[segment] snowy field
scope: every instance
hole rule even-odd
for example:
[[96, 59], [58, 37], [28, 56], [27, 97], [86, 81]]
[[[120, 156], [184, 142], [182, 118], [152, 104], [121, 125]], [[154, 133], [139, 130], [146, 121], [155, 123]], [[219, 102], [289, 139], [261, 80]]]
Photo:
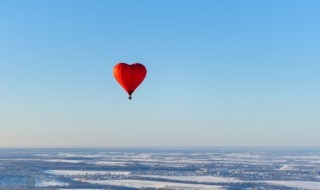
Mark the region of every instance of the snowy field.
[[70, 176], [87, 175], [129, 175], [130, 173], [131, 172], [115, 171], [91, 171], [73, 170], [48, 170], [44, 173], [55, 175]]
[[31, 189], [43, 190], [52, 189], [96, 190], [107, 189], [117, 189], [122, 190], [127, 188], [182, 189], [196, 190], [201, 189], [258, 189], [262, 190], [281, 189], [320, 189], [320, 151], [312, 150], [228, 150], [208, 150], [165, 150], [121, 149], [117, 150], [99, 149], [41, 149], [23, 150], [12, 149], [0, 150], [0, 190]]
[[240, 183], [244, 181], [238, 179], [232, 178], [223, 177], [211, 176], [169, 176], [151, 175], [150, 175], [139, 176], [141, 177], [145, 177], [159, 179], [177, 180], [182, 181], [198, 182], [215, 183]]
[[161, 188], [168, 189], [172, 189], [201, 190], [219, 190], [224, 188], [221, 186], [206, 185], [190, 184], [179, 183], [163, 182], [155, 181], [135, 180], [86, 180], [85, 182], [96, 184], [110, 185], [137, 188], [156, 188], [160, 189]]
[[319, 190], [320, 188], [320, 182], [303, 181], [263, 181], [266, 183], [282, 186], [284, 186], [294, 188], [302, 189], [315, 190]]
[[55, 180], [51, 181], [42, 180], [40, 181], [36, 181], [35, 186], [38, 187], [49, 187], [56, 186], [60, 187], [64, 186], [68, 186], [68, 183], [66, 183], [59, 181]]
[[99, 165], [114, 166], [125, 166], [129, 164], [133, 164], [130, 162], [123, 162], [109, 161], [98, 161], [94, 163]]

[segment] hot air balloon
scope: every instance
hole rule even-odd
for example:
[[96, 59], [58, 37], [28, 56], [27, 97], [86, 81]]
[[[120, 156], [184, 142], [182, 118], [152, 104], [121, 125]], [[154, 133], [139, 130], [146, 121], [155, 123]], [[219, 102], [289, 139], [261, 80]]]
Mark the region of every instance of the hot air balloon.
[[132, 99], [131, 95], [135, 90], [143, 81], [146, 76], [147, 72], [145, 66], [139, 63], [135, 63], [131, 65], [124, 63], [118, 63], [118, 64], [114, 66], [113, 72], [114, 76], [117, 81], [125, 90], [129, 95], [129, 99], [131, 100]]

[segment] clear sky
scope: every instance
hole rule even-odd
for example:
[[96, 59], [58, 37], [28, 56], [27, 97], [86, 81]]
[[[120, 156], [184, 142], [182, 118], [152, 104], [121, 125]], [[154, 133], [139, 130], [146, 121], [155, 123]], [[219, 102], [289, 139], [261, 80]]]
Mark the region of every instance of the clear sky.
[[[159, 1], [141, 0], [50, 0], [46, 1], [38, 0], [0, 0], [0, 147], [26, 147], [30, 146], [51, 147], [78, 147], [97, 146], [101, 147], [126, 146], [320, 146], [320, 1], [302, 0], [281, 0], [242, 1], [234, 0], [163, 0]], [[144, 82], [133, 95], [133, 100], [129, 101], [126, 93], [117, 83], [112, 74], [113, 66], [119, 62], [133, 63], [141, 62], [148, 68], [148, 74]]]

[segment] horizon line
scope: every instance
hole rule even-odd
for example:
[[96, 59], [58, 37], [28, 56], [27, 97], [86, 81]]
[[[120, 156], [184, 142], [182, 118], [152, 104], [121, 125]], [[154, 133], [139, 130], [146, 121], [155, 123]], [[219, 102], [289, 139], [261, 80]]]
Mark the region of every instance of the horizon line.
[[21, 147], [15, 146], [0, 146], [0, 150], [7, 149], [120, 149], [118, 150], [125, 149], [141, 149], [141, 150], [145, 149], [170, 150], [191, 150], [198, 149], [203, 150], [218, 149], [263, 149], [261, 150], [272, 149], [278, 150], [285, 149], [320, 149], [320, 146], [19, 146]]

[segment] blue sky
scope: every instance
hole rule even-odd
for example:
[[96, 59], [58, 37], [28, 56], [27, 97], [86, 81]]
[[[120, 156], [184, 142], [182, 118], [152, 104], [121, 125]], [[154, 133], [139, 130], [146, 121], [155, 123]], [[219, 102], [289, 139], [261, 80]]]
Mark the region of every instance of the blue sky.
[[[1, 0], [0, 8], [0, 147], [57, 147], [66, 146], [70, 147], [97, 146], [101, 147], [120, 146], [320, 146], [320, 85], [320, 1], [249, 1], [175, 0], [151, 1], [111, 0], [107, 1], [87, 0], [13, 1]], [[119, 62], [135, 63], [140, 61], [148, 68], [148, 74], [144, 82], [135, 92], [132, 101], [128, 101], [127, 95], [114, 79], [112, 73], [113, 66]]]

